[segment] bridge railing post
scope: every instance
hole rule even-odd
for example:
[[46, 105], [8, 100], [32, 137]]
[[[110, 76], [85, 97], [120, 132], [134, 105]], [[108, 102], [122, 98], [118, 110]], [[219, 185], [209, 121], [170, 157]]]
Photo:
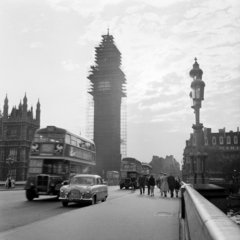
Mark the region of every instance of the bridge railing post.
[[181, 218], [184, 219], [185, 219], [185, 204], [184, 195], [183, 195], [185, 191], [185, 188], [181, 187], [180, 191], [181, 189], [181, 202], [180, 200], [181, 208], [180, 206], [181, 212]]

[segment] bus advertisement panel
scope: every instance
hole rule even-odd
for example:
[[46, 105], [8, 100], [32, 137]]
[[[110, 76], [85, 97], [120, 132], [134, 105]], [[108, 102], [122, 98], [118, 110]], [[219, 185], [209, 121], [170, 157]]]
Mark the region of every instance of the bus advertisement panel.
[[60, 128], [53, 126], [49, 126], [45, 128], [38, 129], [35, 133], [30, 152], [29, 161], [27, 181], [25, 185], [26, 195], [27, 199], [31, 201], [32, 200], [40, 195], [55, 195], [59, 196], [59, 191], [63, 181], [71, 179], [74, 175], [81, 173], [91, 173], [92, 166], [95, 166], [95, 156], [96, 154], [94, 142], [88, 139], [69, 132], [65, 129]]
[[141, 162], [134, 158], [129, 158], [123, 158], [121, 162], [120, 180], [119, 183], [120, 189], [124, 188], [128, 190], [131, 185], [131, 179], [134, 178], [137, 184], [137, 188], [139, 187], [138, 183], [138, 179], [141, 174], [142, 169], [142, 165]]

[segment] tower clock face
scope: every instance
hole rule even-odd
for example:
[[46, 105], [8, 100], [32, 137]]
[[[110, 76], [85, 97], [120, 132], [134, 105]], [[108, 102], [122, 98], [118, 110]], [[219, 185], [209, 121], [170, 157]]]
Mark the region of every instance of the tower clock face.
[[97, 85], [99, 91], [103, 91], [110, 90], [110, 86], [111, 86], [109, 81], [102, 81], [98, 83], [98, 87]]

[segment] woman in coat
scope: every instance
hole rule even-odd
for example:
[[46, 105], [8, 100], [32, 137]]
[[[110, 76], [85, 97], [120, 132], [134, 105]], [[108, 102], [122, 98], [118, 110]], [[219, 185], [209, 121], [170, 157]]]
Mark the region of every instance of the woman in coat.
[[169, 190], [169, 188], [167, 179], [167, 175], [165, 172], [164, 175], [162, 178], [161, 190], [164, 194], [165, 197], [167, 197], [167, 193]]

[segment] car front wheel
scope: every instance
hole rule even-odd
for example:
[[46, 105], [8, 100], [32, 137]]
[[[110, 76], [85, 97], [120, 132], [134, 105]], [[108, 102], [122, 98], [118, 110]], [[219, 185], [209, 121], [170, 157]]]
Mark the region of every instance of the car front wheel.
[[26, 198], [30, 201], [32, 201], [34, 198], [34, 192], [31, 190], [26, 190]]
[[107, 200], [107, 196], [106, 195], [102, 201], [103, 202], [105, 202]]
[[96, 203], [96, 196], [93, 196], [92, 199], [91, 205], [97, 204]]

